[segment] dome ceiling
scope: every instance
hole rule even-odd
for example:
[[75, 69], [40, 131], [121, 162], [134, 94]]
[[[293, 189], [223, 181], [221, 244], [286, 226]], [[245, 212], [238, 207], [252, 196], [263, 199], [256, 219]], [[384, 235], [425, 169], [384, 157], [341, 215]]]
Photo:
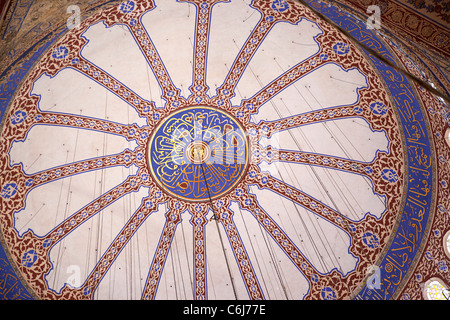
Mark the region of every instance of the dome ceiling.
[[[379, 52], [384, 58], [443, 92], [447, 89], [442, 74], [426, 77], [439, 67], [420, 62], [403, 46], [367, 27], [364, 21], [338, 7], [323, 2], [267, 1], [148, 1], [132, 0], [92, 5], [79, 25], [67, 29], [63, 27], [31, 50], [32, 56], [26, 61], [18, 60], [3, 73], [17, 78], [15, 86], [3, 85], [4, 106], [0, 136], [0, 221], [3, 249], [0, 268], [5, 276], [5, 299], [278, 299], [422, 299], [427, 281], [437, 279], [448, 289], [448, 177], [447, 111], [444, 99], [433, 94], [360, 47], [358, 41]], [[349, 33], [344, 34], [314, 13], [315, 9]], [[12, 73], [17, 63], [25, 72]]]

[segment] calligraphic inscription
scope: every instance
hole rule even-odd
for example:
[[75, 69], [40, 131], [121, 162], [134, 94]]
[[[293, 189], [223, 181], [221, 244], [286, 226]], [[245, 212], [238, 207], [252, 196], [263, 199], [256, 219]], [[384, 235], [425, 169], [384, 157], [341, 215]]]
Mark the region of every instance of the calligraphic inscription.
[[2, 246], [0, 246], [0, 300], [25, 300], [32, 299], [31, 295], [27, 291], [13, 269], [9, 262], [5, 252]]
[[248, 145], [245, 132], [237, 120], [220, 110], [200, 106], [185, 108], [172, 114], [163, 121], [154, 132], [153, 136], [150, 140], [148, 158], [153, 177], [160, 185], [165, 190], [172, 195], [186, 200], [197, 201], [203, 201], [216, 198], [226, 193], [236, 185], [244, 174], [248, 161]]
[[[414, 93], [408, 80], [397, 71], [387, 66], [377, 59], [369, 55], [370, 59], [389, 89], [399, 115], [400, 123], [403, 129], [409, 169], [408, 176], [408, 187], [404, 194], [405, 200], [402, 212], [396, 232], [391, 235], [392, 241], [379, 263], [381, 285], [379, 289], [374, 288], [366, 284], [354, 298], [360, 300], [372, 300], [379, 299], [386, 300], [395, 297], [396, 292], [401, 286], [409, 269], [413, 266], [413, 262], [425, 233], [427, 221], [431, 214], [432, 192], [433, 168], [431, 160], [432, 154], [429, 138], [428, 127], [419, 103], [414, 97]], [[348, 20], [342, 21], [342, 13], [332, 7], [322, 6], [319, 10], [342, 27], [353, 30], [349, 32], [358, 40], [368, 45], [382, 54], [392, 57], [390, 50], [370, 32], [360, 32], [366, 29], [366, 25]], [[377, 103], [370, 106], [372, 111], [381, 115], [385, 109]], [[387, 169], [384, 176], [390, 180], [395, 177]], [[372, 238], [365, 238], [370, 244], [374, 243]]]
[[[152, 40], [141, 19], [147, 12], [163, 12], [151, 1], [125, 1], [88, 17], [55, 44], [49, 44], [47, 52], [30, 72], [17, 74], [0, 89], [0, 112], [12, 101], [4, 120], [0, 142], [0, 224], [11, 261], [0, 257], [0, 297], [21, 298], [29, 287], [41, 299], [83, 299], [102, 298], [109, 281], [102, 280], [112, 274], [119, 256], [147, 218], [150, 233], [156, 237], [143, 243], [153, 257], [141, 297], [147, 299], [162, 298], [166, 293], [181, 298], [181, 291], [168, 289], [163, 283], [172, 250], [177, 249], [177, 225], [190, 213], [192, 260], [191, 279], [193, 299], [208, 299], [208, 293], [221, 291], [210, 275], [227, 275], [216, 267], [222, 263], [210, 252], [222, 253], [223, 245], [212, 238], [208, 228], [218, 226], [226, 234], [233, 256], [230, 266], [238, 268], [242, 279], [230, 275], [252, 299], [277, 297], [264, 285], [265, 279], [276, 279], [261, 270], [257, 265], [267, 257], [251, 249], [251, 237], [268, 235], [285, 259], [271, 260], [279, 270], [288, 270], [289, 279], [276, 284], [285, 288], [286, 298], [323, 299], [391, 299], [401, 289], [426, 234], [427, 222], [433, 219], [432, 206], [434, 161], [426, 119], [407, 79], [383, 65], [369, 54], [363, 54], [348, 40], [305, 8], [290, 0], [252, 1], [250, 7], [242, 4], [241, 13], [247, 17], [249, 10], [256, 10], [260, 19], [249, 20], [250, 34], [232, 61], [225, 79], [209, 79], [210, 84], [223, 83], [211, 97], [206, 79], [208, 62], [214, 61], [214, 42], [209, 56], [209, 34], [214, 12], [234, 15], [234, 9], [213, 11], [213, 4], [226, 1], [217, 0], [185, 1], [196, 6], [195, 32], [187, 48], [193, 49], [192, 73], [189, 97], [169, 75], [171, 61]], [[119, 27], [129, 31], [139, 54], [143, 53], [161, 91], [164, 107], [143, 98], [123, 81], [121, 72], [114, 76], [81, 53], [89, 39], [83, 35], [103, 22], [108, 33]], [[43, 171], [28, 174], [23, 164], [34, 159], [25, 152], [16, 157], [14, 152], [31, 131], [44, 126], [90, 130], [105, 134], [105, 138], [94, 143], [106, 147], [106, 138], [113, 135], [129, 142], [114, 154], [97, 152], [89, 157], [77, 152], [77, 160], [63, 162], [56, 167], [50, 161], [41, 163]], [[289, 150], [289, 144], [263, 146], [267, 139], [289, 133], [293, 139], [305, 125], [341, 122], [365, 120], [372, 134], [384, 132], [387, 144], [371, 151], [365, 161], [335, 156], [325, 149], [323, 154], [299, 149]], [[41, 81], [58, 81], [66, 68], [78, 72], [82, 78], [124, 101], [143, 123], [115, 115], [121, 124], [109, 120], [105, 109], [99, 117], [61, 106], [60, 110], [42, 111], [47, 93], [38, 94]], [[352, 217], [347, 210], [339, 210], [302, 187], [303, 171], [292, 170], [291, 179], [281, 179], [282, 173], [263, 169], [262, 162], [288, 170], [303, 166], [318, 166], [326, 172], [358, 175], [369, 180], [367, 193], [381, 203], [378, 217], [368, 206]], [[34, 219], [26, 219], [27, 210], [42, 200], [28, 194], [45, 194], [45, 188], [70, 180], [69, 190], [78, 190], [70, 177], [90, 172], [119, 178], [108, 169], [118, 166], [137, 170], [111, 189], [93, 187], [94, 200], [79, 202], [78, 211], [30, 210]], [[293, 54], [292, 66], [267, 77], [267, 86], [254, 88], [255, 82], [247, 82], [245, 72], [252, 71], [259, 77], [267, 66], [256, 67], [259, 53], [267, 49], [262, 42], [277, 34], [276, 23], [312, 29], [305, 39], [316, 48], [301, 58]], [[327, 108], [304, 110], [301, 101], [286, 91], [316, 72], [332, 67], [348, 75], [359, 70], [361, 78], [348, 93], [354, 103], [346, 106], [327, 93]], [[92, 255], [95, 266], [85, 261], [81, 242], [87, 238], [80, 227], [90, 218], [95, 224], [98, 216], [116, 216], [123, 207], [125, 225], [116, 236], [111, 231], [110, 245], [102, 255]], [[395, 61], [389, 50], [362, 21], [358, 22], [336, 8], [307, 0], [362, 42]], [[327, 226], [325, 240], [341, 233], [350, 240], [317, 247], [310, 255], [301, 238], [309, 229], [296, 229], [309, 213]], [[50, 261], [55, 251], [71, 243], [83, 254], [72, 255], [79, 261], [66, 261], [71, 265], [86, 266], [86, 277], [77, 289], [70, 285], [70, 274], [65, 275], [66, 260]], [[352, 79], [334, 78], [334, 72], [322, 82], [311, 81], [312, 88], [344, 83]], [[278, 112], [274, 99], [277, 94], [286, 95], [288, 113]], [[136, 209], [129, 219], [131, 207], [122, 205], [118, 199], [129, 196], [136, 201]], [[286, 58], [291, 44], [279, 38], [287, 48], [275, 48], [274, 57], [280, 52]], [[356, 209], [365, 199], [363, 189], [354, 194]], [[246, 97], [254, 90], [241, 94], [238, 90], [246, 88], [260, 90], [239, 102], [239, 96]], [[93, 238], [109, 223], [103, 223], [87, 235]], [[288, 202], [305, 210], [305, 215], [288, 209]], [[166, 205], [166, 215], [157, 214], [160, 205]], [[334, 190], [347, 188], [345, 178]], [[40, 218], [55, 211], [55, 219]], [[290, 290], [301, 282], [306, 286], [302, 289]], [[354, 150], [368, 151], [365, 143]], [[175, 284], [189, 279], [174, 277]], [[250, 214], [236, 215], [238, 208]], [[256, 124], [254, 115], [262, 119]], [[17, 267], [7, 269], [10, 262]], [[367, 270], [378, 271], [371, 276]], [[89, 42], [96, 43], [94, 34]], [[56, 157], [67, 159], [64, 153]]]

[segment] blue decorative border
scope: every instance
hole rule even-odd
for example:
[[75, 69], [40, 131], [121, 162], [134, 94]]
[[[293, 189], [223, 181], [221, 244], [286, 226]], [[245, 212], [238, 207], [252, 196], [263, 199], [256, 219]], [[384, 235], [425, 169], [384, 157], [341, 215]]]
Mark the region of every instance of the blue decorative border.
[[[380, 287], [364, 285], [360, 292], [356, 295], [355, 300], [368, 300], [389, 299], [393, 297], [395, 291], [399, 288], [414, 260], [424, 236], [433, 200], [433, 157], [427, 127], [427, 122], [424, 118], [422, 108], [414, 94], [414, 90], [409, 82], [401, 73], [386, 65], [369, 53], [365, 52], [383, 79], [390, 93], [397, 110], [403, 130], [406, 155], [407, 159], [407, 179], [408, 183], [405, 195], [405, 202], [401, 211], [402, 215], [393, 240], [386, 252], [379, 265], [380, 271]], [[364, 23], [339, 11], [333, 7], [329, 7], [325, 4], [319, 5], [311, 0], [306, 0], [323, 14], [348, 32], [358, 41], [375, 50], [394, 63], [397, 63], [386, 46], [376, 38], [375, 33], [367, 29]]]
[[12, 267], [2, 245], [0, 245], [0, 300], [32, 300], [32, 297], [19, 279], [16, 273]]
[[[364, 286], [354, 299], [390, 299], [400, 286], [412, 264], [424, 236], [433, 200], [433, 172], [432, 151], [427, 130], [427, 122], [423, 115], [421, 107], [415, 96], [412, 86], [403, 75], [382, 63], [368, 53], [367, 55], [384, 80], [396, 106], [403, 129], [406, 155], [408, 163], [407, 172], [408, 186], [405, 196], [405, 202], [397, 230], [390, 245], [380, 263], [381, 284], [379, 289], [374, 289]], [[385, 57], [395, 62], [391, 54], [385, 45], [377, 39], [374, 33], [366, 28], [364, 23], [322, 3], [318, 3], [313, 0], [306, 1], [348, 31], [359, 41], [378, 51]], [[31, 47], [23, 56], [39, 47], [29, 59], [21, 64], [17, 71], [0, 84], [0, 122], [17, 88], [31, 68], [44, 52], [60, 37], [65, 30], [53, 36], [46, 36]], [[17, 278], [11, 265], [5, 265], [0, 267], [0, 299], [33, 299], [20, 282], [14, 282]], [[0, 262], [9, 261], [4, 250], [0, 247]], [[4, 77], [5, 71], [0, 77]]]
[[[7, 78], [3, 78], [7, 71], [7, 69], [0, 77], [0, 78], [5, 79], [4, 82], [0, 83], [0, 123], [1, 123], [5, 114], [6, 110], [14, 95], [16, 90], [25, 77], [33, 66], [47, 49], [61, 36], [62, 32], [52, 37], [45, 37], [32, 46], [20, 57], [15, 61], [20, 61], [21, 58], [24, 57], [36, 48], [38, 48], [28, 60], [25, 60], [15, 72]], [[13, 299], [24, 300], [28, 300], [33, 299], [31, 295], [19, 280], [14, 270], [10, 264], [9, 259], [2, 245], [0, 245], [0, 300], [9, 300]]]
[[29, 59], [24, 61], [17, 69], [18, 70], [5, 79], [5, 76], [12, 66], [8, 68], [0, 75], [0, 79], [5, 80], [0, 85], [0, 124], [8, 106], [16, 90], [32, 67], [39, 59], [44, 52], [61, 36], [63, 32], [61, 32], [52, 37], [46, 36], [34, 44], [19, 57], [16, 60], [12, 65], [16, 65], [16, 63], [20, 63], [21, 59], [27, 56], [31, 52], [37, 48], [37, 49]]

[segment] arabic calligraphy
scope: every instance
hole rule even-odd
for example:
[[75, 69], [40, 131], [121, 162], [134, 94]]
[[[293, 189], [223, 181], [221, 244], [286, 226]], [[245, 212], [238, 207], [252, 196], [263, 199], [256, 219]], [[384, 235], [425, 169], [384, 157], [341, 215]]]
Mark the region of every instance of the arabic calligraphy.
[[186, 200], [197, 201], [203, 201], [219, 197], [233, 188], [243, 175], [248, 161], [248, 144], [246, 135], [240, 124], [230, 116], [222, 111], [207, 107], [189, 107], [176, 112], [161, 122], [150, 141], [148, 156], [152, 173], [155, 179], [163, 189], [173, 195]]
[[1, 252], [3, 248], [0, 248], [0, 300], [26, 300], [32, 298], [30, 294], [28, 293], [19, 280], [4, 254], [4, 252]]

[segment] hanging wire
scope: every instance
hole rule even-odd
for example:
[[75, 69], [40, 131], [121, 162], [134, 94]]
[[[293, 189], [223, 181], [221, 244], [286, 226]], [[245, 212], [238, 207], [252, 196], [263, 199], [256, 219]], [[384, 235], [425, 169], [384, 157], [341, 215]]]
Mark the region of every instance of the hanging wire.
[[[433, 55], [435, 60], [438, 59], [445, 59], [441, 57], [436, 53], [425, 51], [425, 49], [420, 47], [418, 44], [413, 42], [406, 38], [402, 39], [397, 36], [392, 32], [384, 27], [382, 33], [376, 29], [372, 31], [387, 40], [412, 61], [414, 58], [409, 54], [400, 46], [398, 45], [399, 43], [410, 50], [414, 52], [416, 49], [429, 60], [434, 60], [428, 55]], [[450, 127], [450, 108], [440, 96], [440, 103], [444, 110], [445, 114], [445, 120]], [[350, 12], [351, 8], [341, 3], [338, 4], [350, 10], [345, 10], [348, 15], [361, 22], [362, 20], [361, 18]], [[447, 72], [450, 67], [450, 63], [446, 66], [442, 65], [443, 61], [439, 61], [440, 65], [435, 67], [439, 68], [437, 69], [444, 68]], [[416, 66], [416, 70], [421, 73], [424, 78], [427, 78], [424, 72]], [[444, 87], [445, 93], [449, 94], [448, 91], [442, 83], [439, 83]], [[417, 59], [422, 60], [420, 57], [416, 57]], [[437, 78], [438, 82], [441, 81]], [[433, 83], [430, 85], [433, 86]], [[366, 19], [369, 17], [365, 17]]]
[[209, 186], [207, 181], [203, 164], [203, 162], [200, 157], [199, 150], [195, 150], [198, 159], [200, 159], [200, 165], [203, 177], [207, 191], [211, 210], [212, 210], [213, 214], [213, 215], [210, 219], [210, 221], [215, 220], [218, 234], [222, 248], [227, 268], [230, 278], [233, 291], [235, 298], [236, 300], [237, 298], [237, 290], [236, 290], [230, 266], [225, 250], [224, 242], [222, 238], [222, 236], [219, 229], [219, 217], [214, 208], [211, 195]]
[[375, 50], [362, 43], [356, 39], [346, 30], [339, 26], [330, 19], [308, 4], [303, 0], [294, 0], [303, 5], [309, 9], [313, 12], [322, 20], [329, 24], [336, 29], [342, 33], [363, 49], [371, 54], [379, 60], [402, 74], [409, 79], [425, 89], [430, 92], [443, 99], [446, 103], [450, 104], [450, 98], [435, 88], [430, 85], [430, 84], [415, 76], [403, 68], [398, 66], [384, 57]]
[[445, 291], [449, 291], [445, 289], [442, 289], [442, 292], [441, 292], [444, 297], [446, 300], [450, 300], [450, 296], [446, 296], [445, 293]]

